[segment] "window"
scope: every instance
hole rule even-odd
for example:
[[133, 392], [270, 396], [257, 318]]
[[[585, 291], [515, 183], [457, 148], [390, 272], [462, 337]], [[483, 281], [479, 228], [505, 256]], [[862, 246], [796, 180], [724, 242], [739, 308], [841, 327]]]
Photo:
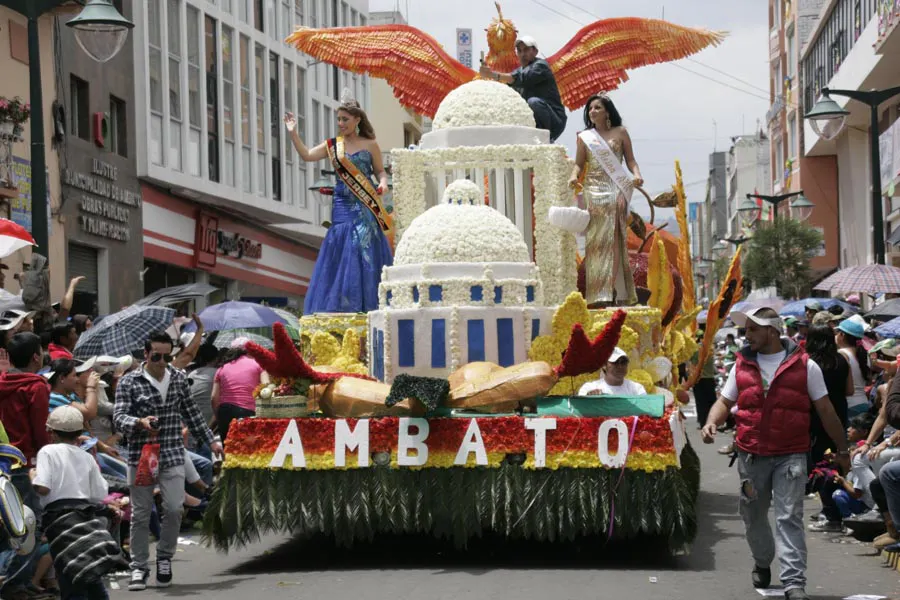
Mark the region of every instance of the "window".
[[467, 322], [468, 362], [481, 362], [485, 360], [485, 332], [484, 321], [480, 319], [474, 319]]
[[336, 27], [340, 26], [339, 19], [338, 0], [332, 0], [331, 3], [330, 15], [331, 19], [331, 26]]
[[255, 48], [255, 64], [256, 120], [257, 177], [256, 186], [256, 193], [264, 196], [266, 192], [266, 132], [265, 127], [266, 105], [266, 91], [267, 85], [265, 73], [266, 61], [266, 52], [262, 45], [257, 44]]
[[270, 110], [271, 146], [272, 196], [274, 200], [282, 200], [281, 138], [282, 129], [280, 115], [281, 111], [279, 97], [280, 87], [280, 72], [277, 54], [270, 52], [269, 57], [269, 100]]
[[[310, 145], [313, 146], [317, 145], [322, 142], [323, 138], [320, 122], [320, 115], [319, 102], [315, 100], [312, 100], [311, 118], [312, 120], [312, 132]], [[316, 165], [314, 177], [314, 180], [319, 177], [323, 162], [321, 162]]]
[[432, 354], [431, 367], [435, 369], [441, 369], [446, 368], [446, 323], [445, 319], [432, 319], [431, 337]]
[[242, 22], [247, 23], [251, 23], [250, 10], [250, 4], [251, 0], [239, 0], [239, 12], [238, 16]]
[[788, 148], [789, 158], [793, 159], [797, 157], [797, 119], [796, 115], [792, 115], [789, 119], [788, 134]]
[[297, 27], [306, 25], [305, 18], [305, 7], [304, 5], [306, 0], [294, 0], [295, 6], [295, 21], [294, 26]]
[[471, 301], [477, 302], [481, 302], [483, 299], [483, 288], [479, 285], [475, 285], [470, 288], [470, 297]]
[[198, 9], [189, 6], [187, 10], [187, 49], [189, 133], [187, 158], [189, 162], [188, 166], [189, 172], [192, 176], [199, 177], [201, 173], [201, 107], [200, 88], [201, 84], [200, 51], [200, 17]]
[[790, 31], [786, 37], [786, 59], [788, 76], [793, 78], [795, 74], [797, 61], [795, 54], [795, 36], [793, 31]]
[[398, 359], [398, 366], [402, 368], [405, 367], [415, 367], [415, 321], [411, 319], [400, 319], [397, 321], [399, 346]]
[[775, 141], [776, 150], [775, 167], [773, 170], [774, 181], [778, 182], [781, 181], [784, 170], [785, 163], [783, 145], [783, 139], [779, 137]]
[[233, 10], [233, 0], [222, 0], [221, 5], [222, 3], [222, 11], [228, 14], [231, 14]]
[[253, 0], [253, 10], [254, 24], [256, 29], [261, 32], [265, 32], [264, 21], [264, 9], [263, 0]]
[[351, 9], [351, 20], [350, 24], [354, 27], [358, 26], [358, 14], [356, 10], [355, 9]]
[[246, 193], [251, 191], [251, 163], [252, 157], [251, 142], [250, 85], [251, 81], [250, 76], [251, 65], [249, 51], [249, 39], [242, 35], [240, 39], [240, 61], [241, 83], [241, 123], [243, 188]]
[[224, 154], [223, 161], [224, 165], [223, 174], [227, 185], [234, 186], [235, 152], [234, 95], [235, 91], [234, 84], [234, 65], [233, 46], [234, 40], [233, 31], [230, 27], [223, 25], [221, 35], [222, 59], [222, 80], [223, 132], [225, 141], [223, 146]]
[[[302, 139], [308, 139], [308, 130], [306, 124], [306, 71], [298, 66], [296, 74], [296, 111], [297, 127]], [[299, 161], [299, 177], [297, 182], [298, 198], [303, 200], [301, 205], [306, 206], [305, 199], [307, 195], [307, 169], [304, 161]], [[293, 155], [293, 149], [288, 149], [289, 154]], [[312, 143], [319, 143], [318, 139], [313, 139]]]
[[113, 96], [110, 96], [110, 115], [109, 119], [111, 144], [110, 151], [124, 157], [128, 157], [127, 139], [127, 123], [128, 119], [126, 102]]
[[311, 28], [318, 28], [318, 14], [319, 0], [311, 0], [310, 9], [310, 20], [309, 24]]
[[279, 28], [277, 27], [276, 6], [276, 0], [266, 0], [266, 28], [270, 36], [274, 40], [278, 40], [279, 34]]
[[429, 302], [442, 302], [442, 286], [438, 285], [429, 285]]
[[162, 77], [162, 65], [160, 0], [148, 0], [148, 24], [147, 24], [149, 44], [149, 103], [151, 116], [150, 121], [150, 159], [155, 164], [162, 165], [163, 96]]
[[280, 31], [279, 37], [283, 42], [292, 32], [292, 17], [291, 0], [281, 0], [281, 8]]
[[71, 134], [84, 140], [90, 140], [90, 118], [89, 95], [89, 86], [87, 82], [71, 74], [70, 85], [70, 89], [71, 105], [70, 109], [71, 119]]
[[[283, 153], [285, 164], [284, 174], [282, 184], [282, 198], [289, 203], [294, 203], [294, 181], [295, 177], [294, 162], [294, 153], [290, 139], [283, 127], [281, 111], [273, 114], [272, 129], [278, 131], [279, 139], [283, 139], [283, 147], [279, 145], [279, 151]], [[283, 79], [282, 87], [284, 91], [284, 112], [293, 110], [295, 105], [294, 98], [295, 87], [292, 83], [295, 72], [293, 64], [285, 60], [282, 67]]]
[[216, 21], [207, 15], [205, 21], [205, 42], [206, 91], [207, 151], [209, 179], [215, 182], [220, 182], [219, 166], [220, 162], [219, 120], [218, 67], [218, 38], [216, 29], [217, 25]]
[[169, 102], [170, 117], [169, 130], [169, 166], [174, 169], [182, 170], [182, 124], [181, 75], [181, 42], [180, 9], [179, 0], [168, 0], [167, 5], [168, 26]]

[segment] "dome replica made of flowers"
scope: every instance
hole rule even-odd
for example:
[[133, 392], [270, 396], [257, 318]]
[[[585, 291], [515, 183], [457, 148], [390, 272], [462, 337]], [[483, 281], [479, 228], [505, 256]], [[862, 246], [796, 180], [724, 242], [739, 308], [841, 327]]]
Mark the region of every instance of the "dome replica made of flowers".
[[510, 220], [491, 207], [484, 205], [481, 189], [470, 180], [457, 180], [446, 188], [441, 204], [434, 206], [412, 221], [398, 245], [394, 256], [394, 265], [403, 265], [437, 263], [481, 263], [502, 262], [529, 263], [528, 250], [521, 233]]
[[433, 129], [438, 130], [459, 127], [484, 126], [516, 126], [534, 128], [535, 124], [533, 113], [525, 100], [514, 90], [508, 86], [497, 82], [484, 80], [474, 80], [451, 91], [440, 104], [433, 121]]

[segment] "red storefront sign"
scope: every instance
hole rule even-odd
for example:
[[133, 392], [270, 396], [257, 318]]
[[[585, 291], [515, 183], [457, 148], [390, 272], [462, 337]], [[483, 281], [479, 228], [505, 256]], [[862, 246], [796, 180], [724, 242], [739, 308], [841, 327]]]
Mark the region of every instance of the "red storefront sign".
[[218, 218], [202, 211], [199, 211], [196, 220], [195, 247], [195, 253], [194, 260], [196, 268], [203, 268], [210, 269], [215, 267], [217, 263], [218, 245], [219, 234], [218, 227]]

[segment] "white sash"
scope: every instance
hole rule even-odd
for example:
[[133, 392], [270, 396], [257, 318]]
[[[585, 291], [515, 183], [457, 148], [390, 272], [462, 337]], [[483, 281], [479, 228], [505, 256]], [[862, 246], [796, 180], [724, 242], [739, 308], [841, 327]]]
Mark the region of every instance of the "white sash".
[[580, 138], [609, 177], [617, 186], [629, 205], [634, 189], [633, 179], [624, 168], [622, 163], [617, 157], [603, 137], [593, 128], [579, 133]]

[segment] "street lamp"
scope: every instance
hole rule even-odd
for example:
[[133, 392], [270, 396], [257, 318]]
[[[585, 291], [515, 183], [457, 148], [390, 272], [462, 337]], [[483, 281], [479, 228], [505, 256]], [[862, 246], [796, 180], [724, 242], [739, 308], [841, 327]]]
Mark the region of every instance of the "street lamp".
[[129, 31], [135, 25], [119, 13], [110, 0], [90, 0], [80, 14], [65, 24], [75, 30], [75, 39], [84, 52], [99, 63], [105, 63], [117, 55], [124, 45]]
[[[30, 118], [32, 183], [32, 235], [39, 250], [49, 257], [49, 217], [46, 199], [48, 194], [46, 175], [47, 169], [46, 162], [40, 40], [38, 21], [41, 16], [67, 4], [71, 0], [0, 0], [0, 4], [24, 16], [27, 20], [27, 33], [30, 97], [30, 103], [33, 108]], [[96, 47], [89, 41], [90, 35], [98, 35], [109, 41], [113, 28], [125, 27], [125, 36], [132, 23], [121, 16], [109, 0], [90, 0], [80, 14], [69, 22], [76, 30], [76, 38], [80, 46], [92, 57], [101, 56], [111, 52], [105, 60], [109, 60], [124, 45], [124, 35], [118, 47], [100, 44]], [[88, 48], [95, 50], [97, 54], [92, 53]]]
[[792, 200], [790, 203], [791, 218], [795, 220], [804, 222], [808, 220], [812, 214], [814, 205], [810, 200], [803, 195], [800, 195]]
[[751, 240], [753, 238], [749, 236], [743, 236], [743, 235], [737, 238], [722, 238], [721, 241], [729, 243], [733, 245], [737, 248], [743, 244]]
[[761, 215], [761, 208], [753, 199], [758, 199], [773, 205], [774, 219], [778, 219], [778, 206], [786, 200], [793, 198], [789, 205], [792, 212], [792, 217], [802, 221], [808, 219], [815, 205], [805, 197], [801, 191], [778, 195], [768, 195], [747, 193], [745, 200], [741, 203], [738, 210], [744, 221], [745, 226], [751, 227], [757, 222]]
[[[870, 146], [871, 197], [873, 216], [875, 264], [885, 264], [885, 243], [883, 215], [878, 128], [879, 119], [878, 108], [882, 103], [900, 94], [900, 85], [889, 89], [867, 91], [822, 89], [822, 97], [805, 116], [817, 134], [826, 139], [831, 139], [839, 134], [845, 125], [848, 112], [837, 105], [831, 98], [831, 94], [842, 96], [858, 101], [870, 107], [870, 126], [869, 130]], [[819, 124], [825, 122], [834, 124], [826, 129], [832, 132], [830, 137], [822, 135]]]

